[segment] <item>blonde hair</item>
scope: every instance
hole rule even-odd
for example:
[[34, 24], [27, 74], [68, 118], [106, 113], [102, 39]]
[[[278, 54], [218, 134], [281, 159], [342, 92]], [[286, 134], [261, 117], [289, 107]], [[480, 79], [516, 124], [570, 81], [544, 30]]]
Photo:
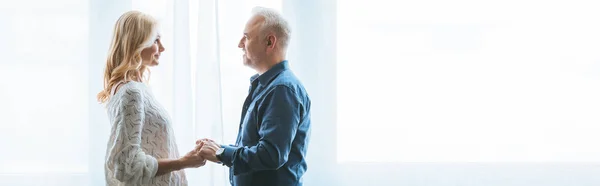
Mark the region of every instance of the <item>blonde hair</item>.
[[104, 72], [104, 83], [103, 90], [97, 94], [97, 98], [100, 103], [105, 103], [110, 97], [112, 88], [122, 81], [147, 81], [148, 79], [144, 79], [144, 72], [148, 71], [147, 66], [142, 64], [141, 51], [145, 48], [152, 46], [153, 42], [158, 34], [157, 28], [158, 24], [156, 19], [147, 14], [137, 11], [129, 11], [120, 16], [115, 25]]

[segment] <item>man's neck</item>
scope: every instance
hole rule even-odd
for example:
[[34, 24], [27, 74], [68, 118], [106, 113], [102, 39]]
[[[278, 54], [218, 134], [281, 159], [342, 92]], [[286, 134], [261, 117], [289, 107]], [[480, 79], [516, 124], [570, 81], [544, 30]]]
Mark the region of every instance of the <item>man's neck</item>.
[[258, 67], [255, 69], [259, 75], [261, 75], [268, 71], [270, 69], [274, 66], [283, 61], [285, 59], [283, 58], [273, 58], [268, 60], [267, 60], [259, 67]]

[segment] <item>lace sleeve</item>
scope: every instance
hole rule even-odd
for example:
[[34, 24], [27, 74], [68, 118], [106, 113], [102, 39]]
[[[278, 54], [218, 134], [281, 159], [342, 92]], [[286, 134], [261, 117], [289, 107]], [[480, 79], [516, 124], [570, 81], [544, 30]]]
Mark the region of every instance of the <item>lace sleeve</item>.
[[115, 138], [113, 148], [109, 150], [109, 156], [106, 163], [108, 168], [113, 170], [114, 175], [116, 179], [124, 183], [137, 185], [149, 183], [156, 174], [158, 167], [157, 159], [145, 153], [141, 147], [141, 132], [144, 121], [144, 101], [142, 91], [138, 89], [122, 87], [125, 91], [120, 98], [119, 112], [116, 114], [115, 123]]

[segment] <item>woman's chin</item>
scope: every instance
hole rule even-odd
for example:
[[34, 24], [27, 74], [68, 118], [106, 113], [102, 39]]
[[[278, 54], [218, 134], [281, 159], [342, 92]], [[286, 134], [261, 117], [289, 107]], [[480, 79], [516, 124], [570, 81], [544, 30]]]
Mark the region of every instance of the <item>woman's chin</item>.
[[157, 61], [153, 61], [148, 65], [152, 67], [159, 65], [159, 62]]

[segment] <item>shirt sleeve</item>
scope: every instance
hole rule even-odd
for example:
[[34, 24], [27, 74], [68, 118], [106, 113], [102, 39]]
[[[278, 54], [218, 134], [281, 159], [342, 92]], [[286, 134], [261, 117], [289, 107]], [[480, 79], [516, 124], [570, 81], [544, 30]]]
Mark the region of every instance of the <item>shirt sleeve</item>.
[[107, 161], [107, 168], [112, 169], [116, 179], [128, 185], [135, 185], [148, 184], [156, 174], [158, 167], [158, 163], [157, 159], [145, 153], [141, 148], [141, 132], [144, 121], [144, 104], [141, 90], [132, 88], [126, 89], [121, 99], [120, 109], [115, 118], [115, 130], [113, 130], [115, 137], [113, 146], [109, 151]]
[[260, 139], [256, 146], [247, 147], [223, 146], [224, 150], [221, 161], [226, 165], [232, 167], [234, 175], [255, 171], [266, 170], [277, 170], [287, 162], [289, 153], [300, 122], [301, 104], [295, 95], [294, 91], [290, 88], [285, 86], [276, 86], [265, 98], [261, 106], [264, 110], [258, 133]]

